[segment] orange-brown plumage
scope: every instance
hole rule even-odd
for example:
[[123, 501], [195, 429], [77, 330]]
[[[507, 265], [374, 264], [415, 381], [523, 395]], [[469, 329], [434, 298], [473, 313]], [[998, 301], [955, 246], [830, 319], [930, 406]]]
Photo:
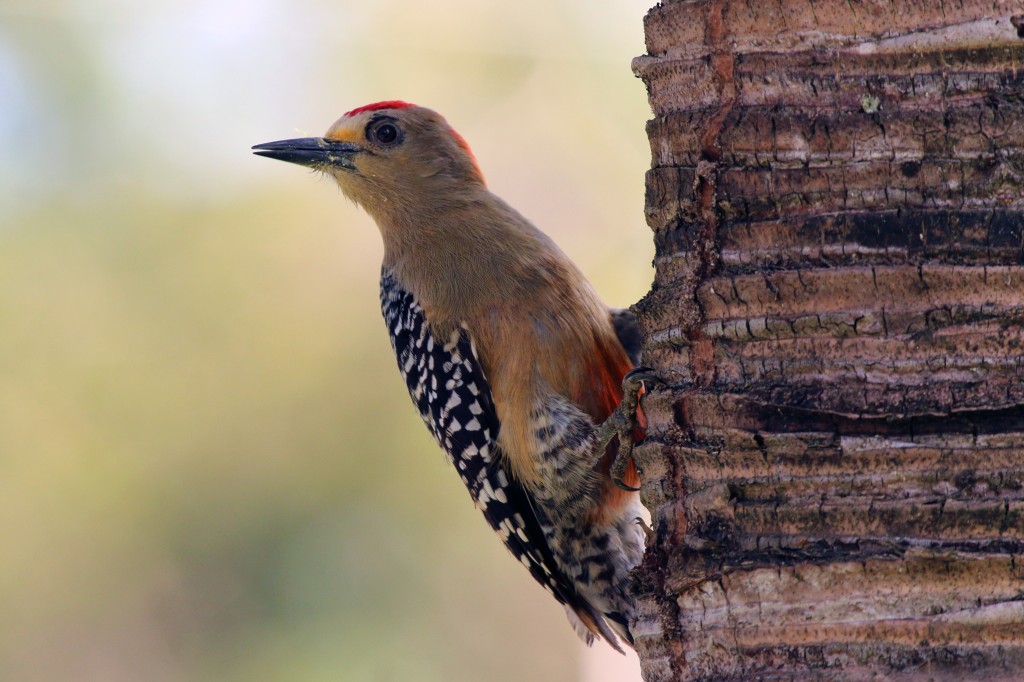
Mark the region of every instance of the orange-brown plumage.
[[[629, 570], [639, 562], [644, 540], [632, 521], [640, 509], [637, 494], [613, 485], [609, 472], [618, 445], [615, 438], [602, 451], [597, 427], [617, 411], [623, 398], [622, 379], [633, 368], [604, 304], [576, 266], [553, 241], [488, 189], [469, 145], [436, 112], [395, 100], [354, 108], [332, 125], [325, 136], [257, 146], [259, 153], [316, 167], [334, 176], [344, 193], [367, 211], [379, 226], [384, 245], [382, 301], [401, 369], [425, 420], [462, 472], [472, 471], [492, 445], [502, 471], [478, 467], [484, 487], [464, 473], [463, 478], [481, 509], [515, 555], [566, 605], [577, 630], [586, 636], [631, 641], [627, 626], [633, 603], [625, 588]], [[623, 482], [634, 488], [640, 482], [634, 465], [629, 465]], [[490, 423], [495, 429], [485, 442], [476, 438]], [[608, 566], [590, 571], [595, 562]]]

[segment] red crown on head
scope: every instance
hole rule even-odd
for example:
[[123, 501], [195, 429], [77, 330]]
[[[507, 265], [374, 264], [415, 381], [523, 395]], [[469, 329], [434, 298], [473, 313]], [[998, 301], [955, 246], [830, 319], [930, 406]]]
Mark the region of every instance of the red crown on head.
[[[400, 109], [409, 108], [416, 105], [400, 100], [388, 100], [365, 105], [354, 109], [345, 113], [344, 117], [350, 117], [364, 112], [388, 109]], [[469, 156], [480, 178], [483, 179], [483, 175], [476, 160], [475, 156], [465, 139], [454, 129], [450, 129], [451, 134], [456, 142]]]
[[345, 113], [346, 117], [369, 111], [373, 111], [385, 109], [402, 109], [414, 106], [413, 104], [399, 100], [388, 100], [361, 106]]

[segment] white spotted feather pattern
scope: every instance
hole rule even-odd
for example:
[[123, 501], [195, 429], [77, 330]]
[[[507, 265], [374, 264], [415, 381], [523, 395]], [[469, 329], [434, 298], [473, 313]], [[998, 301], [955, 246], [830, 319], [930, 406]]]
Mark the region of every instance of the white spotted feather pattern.
[[539, 509], [523, 486], [506, 472], [501, 464], [495, 439], [500, 427], [487, 384], [466, 329], [457, 329], [443, 344], [437, 341], [426, 323], [422, 309], [410, 293], [400, 287], [391, 273], [384, 270], [381, 281], [381, 305], [400, 371], [420, 415], [460, 475], [476, 505], [513, 555], [529, 569], [534, 578], [562, 603], [589, 612], [590, 608], [560, 571], [548, 546], [542, 527], [551, 525], [547, 519], [538, 518]]

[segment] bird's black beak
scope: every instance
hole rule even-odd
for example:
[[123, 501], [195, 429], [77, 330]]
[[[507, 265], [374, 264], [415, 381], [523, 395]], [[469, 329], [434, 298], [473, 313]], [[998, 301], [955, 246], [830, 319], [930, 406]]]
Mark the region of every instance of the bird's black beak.
[[315, 168], [327, 166], [341, 167], [347, 170], [356, 170], [351, 158], [361, 150], [358, 145], [348, 142], [342, 142], [319, 137], [305, 137], [264, 143], [253, 146], [254, 153], [258, 155]]

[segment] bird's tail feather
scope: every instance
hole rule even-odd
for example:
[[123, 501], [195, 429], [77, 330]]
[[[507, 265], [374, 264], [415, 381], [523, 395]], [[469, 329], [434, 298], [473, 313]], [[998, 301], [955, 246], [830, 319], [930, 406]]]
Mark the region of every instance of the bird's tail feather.
[[627, 629], [624, 636], [616, 633], [602, 615], [597, 613], [588, 603], [585, 608], [576, 609], [565, 603], [564, 607], [569, 621], [578, 635], [587, 645], [591, 646], [596, 638], [606, 640], [611, 647], [621, 654], [625, 653], [619, 643], [619, 637], [631, 645], [632, 641]]

